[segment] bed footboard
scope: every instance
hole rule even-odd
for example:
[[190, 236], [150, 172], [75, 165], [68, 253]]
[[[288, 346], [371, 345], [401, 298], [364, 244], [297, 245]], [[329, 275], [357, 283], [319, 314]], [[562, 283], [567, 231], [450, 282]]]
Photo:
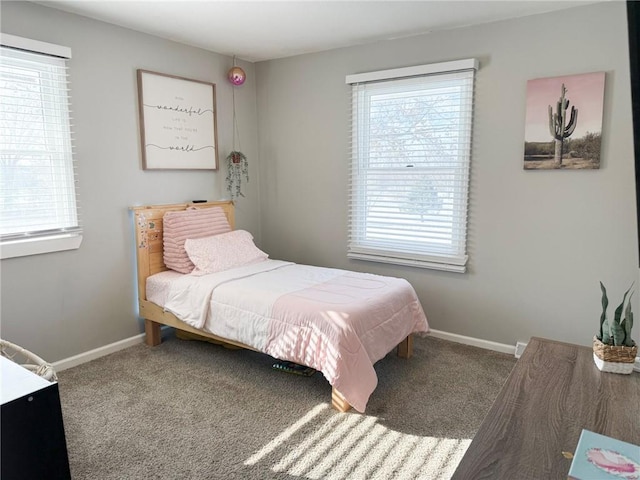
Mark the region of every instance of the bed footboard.
[[332, 387], [331, 404], [334, 409], [342, 413], [344, 413], [350, 410], [351, 406], [344, 398], [339, 391]]
[[413, 351], [413, 334], [409, 334], [397, 347], [397, 355], [402, 358], [411, 358]]

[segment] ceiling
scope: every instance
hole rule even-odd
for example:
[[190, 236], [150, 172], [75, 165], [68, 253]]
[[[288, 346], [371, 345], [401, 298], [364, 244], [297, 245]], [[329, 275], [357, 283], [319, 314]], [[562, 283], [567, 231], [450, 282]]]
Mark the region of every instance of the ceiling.
[[38, 3], [54, 8], [78, 14], [200, 48], [254, 62], [427, 33], [438, 30], [449, 29], [565, 9], [595, 2], [591, 1], [489, 1], [479, 0], [365, 1], [315, 0], [259, 1], [121, 0], [43, 0]]

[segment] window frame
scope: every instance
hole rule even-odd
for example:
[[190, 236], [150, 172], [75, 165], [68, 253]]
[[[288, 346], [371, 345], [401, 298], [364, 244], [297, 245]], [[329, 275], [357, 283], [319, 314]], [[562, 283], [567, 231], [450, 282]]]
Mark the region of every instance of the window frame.
[[[63, 181], [67, 186], [71, 185], [74, 195], [73, 206], [70, 201], [64, 208], [74, 208], [77, 219], [77, 226], [72, 228], [56, 228], [50, 231], [42, 229], [31, 232], [26, 232], [12, 234], [0, 239], [0, 259], [4, 259], [69, 250], [78, 249], [83, 239], [78, 207], [77, 188], [74, 179], [74, 174], [76, 166], [73, 150], [70, 111], [67, 124], [65, 124], [64, 141], [68, 149], [66, 151], [70, 161], [65, 167], [69, 172]], [[67, 47], [4, 33], [0, 33], [0, 43], [3, 48], [7, 48], [24, 51], [47, 56], [62, 58], [65, 62], [71, 58], [71, 49]], [[66, 102], [70, 104], [70, 96], [68, 92]]]
[[[354, 259], [464, 273], [467, 265], [466, 234], [467, 229], [473, 117], [475, 72], [478, 68], [478, 62], [475, 58], [455, 61], [356, 74], [346, 76], [346, 83], [352, 86], [350, 203], [348, 258]], [[460, 164], [451, 170], [459, 169], [459, 173], [453, 173], [458, 190], [452, 207], [450, 235], [456, 247], [450, 252], [438, 252], [438, 248], [432, 248], [427, 251], [420, 251], [430, 241], [393, 240], [399, 233], [391, 228], [390, 213], [382, 220], [382, 229], [379, 237], [387, 236], [388, 240], [376, 240], [366, 222], [371, 222], [368, 213], [372, 195], [367, 193], [364, 184], [374, 178], [381, 178], [380, 173], [370, 174], [374, 170], [368, 162], [370, 151], [366, 137], [370, 134], [368, 122], [373, 108], [366, 97], [367, 83], [372, 88], [382, 91], [388, 85], [399, 84], [399, 95], [410, 91], [412, 78], [419, 82], [421, 78], [435, 75], [454, 74], [470, 71], [470, 78], [466, 79], [469, 94], [468, 111], [460, 112], [468, 117], [468, 127], [457, 131], [467, 136], [456, 143], [464, 149], [456, 156], [460, 158]], [[422, 171], [424, 176], [431, 166], [412, 169], [411, 173], [398, 167], [391, 167], [387, 170], [401, 180], [383, 181], [386, 186], [406, 185], [402, 177], [405, 173], [408, 180]], [[421, 234], [434, 232], [436, 227], [430, 227]], [[413, 229], [415, 238], [421, 230]]]

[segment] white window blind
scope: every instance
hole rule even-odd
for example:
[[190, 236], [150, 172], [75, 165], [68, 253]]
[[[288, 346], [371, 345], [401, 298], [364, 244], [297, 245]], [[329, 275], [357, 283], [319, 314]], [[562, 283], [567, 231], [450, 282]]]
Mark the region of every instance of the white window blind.
[[467, 260], [466, 243], [468, 193], [473, 108], [474, 74], [478, 64], [474, 59], [347, 76], [347, 83], [352, 84], [352, 120], [349, 258], [464, 272]]
[[71, 127], [66, 59], [58, 55], [71, 55], [67, 48], [2, 34], [0, 52], [0, 169], [0, 238], [3, 248], [10, 243], [67, 236], [80, 236], [81, 232], [76, 196], [75, 167], [72, 154]]

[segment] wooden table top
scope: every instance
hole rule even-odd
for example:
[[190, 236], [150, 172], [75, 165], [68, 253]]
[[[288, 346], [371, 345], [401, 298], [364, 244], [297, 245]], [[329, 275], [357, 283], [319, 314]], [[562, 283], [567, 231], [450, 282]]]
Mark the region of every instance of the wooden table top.
[[563, 452], [575, 452], [581, 431], [585, 429], [640, 446], [640, 375], [637, 371], [629, 375], [602, 372], [594, 365], [592, 348], [533, 337], [511, 373], [454, 474], [451, 480], [476, 479], [543, 480], [566, 479], [572, 461], [564, 457]]

